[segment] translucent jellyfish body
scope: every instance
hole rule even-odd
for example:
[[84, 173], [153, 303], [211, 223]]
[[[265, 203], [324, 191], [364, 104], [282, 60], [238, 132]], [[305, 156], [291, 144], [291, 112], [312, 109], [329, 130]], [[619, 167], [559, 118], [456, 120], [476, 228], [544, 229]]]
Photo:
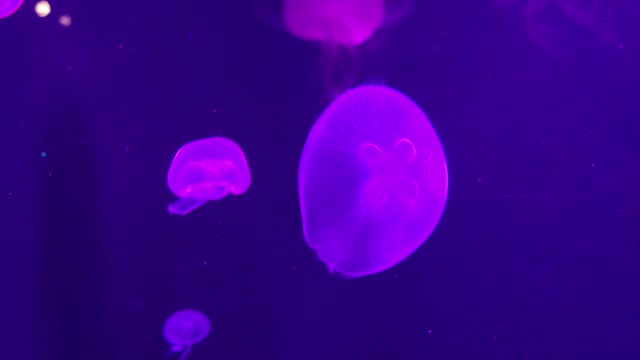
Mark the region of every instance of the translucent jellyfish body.
[[303, 149], [299, 167], [299, 194], [305, 240], [329, 269], [349, 277], [356, 277], [379, 272], [394, 266], [415, 251], [430, 235], [437, 225], [445, 207], [448, 189], [448, 178], [446, 160], [438, 137], [427, 118], [420, 108], [402, 93], [384, 86], [363, 86], [345, 92], [333, 101], [313, 126]]
[[376, 30], [383, 24], [384, 16], [384, 0], [283, 0], [283, 19], [286, 29], [295, 36], [304, 40], [330, 43], [350, 47], [359, 45], [371, 37]]
[[174, 313], [164, 322], [163, 333], [166, 340], [171, 346], [172, 352], [183, 352], [179, 359], [184, 360], [189, 353], [192, 346], [202, 341], [207, 336], [210, 331], [210, 323], [208, 318], [202, 313], [196, 310], [188, 309], [184, 309]]
[[493, 0], [496, 9], [503, 10], [517, 10], [521, 15], [523, 27], [532, 42], [542, 50], [559, 60], [574, 60], [577, 56], [584, 55], [585, 51], [602, 50], [609, 48], [620, 49], [630, 45], [637, 45], [640, 21], [640, 2], [633, 0], [605, 1], [597, 0], [593, 1], [577, 0]]
[[413, 0], [255, 0], [258, 5], [255, 12], [261, 20], [271, 26], [285, 31], [298, 39], [319, 44], [322, 48], [317, 66], [307, 85], [307, 92], [316, 89], [321, 91], [322, 96], [332, 99], [356, 83], [359, 76], [361, 57], [376, 50], [380, 44], [370, 41], [379, 30], [394, 24], [409, 13], [413, 8]]
[[248, 189], [251, 180], [249, 168], [245, 157], [240, 147], [234, 142], [228, 139], [220, 137], [215, 137], [188, 143], [177, 152], [168, 172], [168, 185], [170, 189], [179, 199], [168, 206], [168, 211], [173, 214], [185, 215], [194, 209], [209, 201], [222, 199], [229, 194], [240, 195]]
[[25, 0], [0, 0], [0, 19], [7, 17], [11, 15], [17, 11], [22, 5], [24, 1]]

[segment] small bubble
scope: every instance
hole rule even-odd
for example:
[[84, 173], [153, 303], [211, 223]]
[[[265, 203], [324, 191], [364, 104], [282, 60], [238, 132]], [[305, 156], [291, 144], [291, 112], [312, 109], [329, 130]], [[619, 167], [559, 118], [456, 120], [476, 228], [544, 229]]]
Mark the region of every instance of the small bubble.
[[43, 158], [47, 157], [47, 153], [44, 151], [43, 150], [40, 154], [41, 157]]
[[42, 18], [46, 17], [50, 14], [51, 10], [50, 4], [46, 1], [39, 1], [35, 6], [35, 11], [38, 16]]
[[65, 28], [70, 26], [72, 22], [71, 16], [67, 14], [66, 14], [59, 17], [59, 24]]

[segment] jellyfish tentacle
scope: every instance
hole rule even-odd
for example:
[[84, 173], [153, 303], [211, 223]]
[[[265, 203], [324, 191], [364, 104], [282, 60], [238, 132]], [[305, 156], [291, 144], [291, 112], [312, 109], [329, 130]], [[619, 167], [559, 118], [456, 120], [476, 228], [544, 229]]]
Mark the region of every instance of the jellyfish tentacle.
[[191, 345], [187, 345], [186, 344], [185, 349], [181, 355], [179, 360], [185, 360], [186, 358], [189, 354], [191, 350]]
[[201, 206], [209, 200], [204, 199], [186, 198], [179, 198], [174, 202], [168, 205], [168, 212], [172, 214], [182, 215], [186, 215], [191, 211]]

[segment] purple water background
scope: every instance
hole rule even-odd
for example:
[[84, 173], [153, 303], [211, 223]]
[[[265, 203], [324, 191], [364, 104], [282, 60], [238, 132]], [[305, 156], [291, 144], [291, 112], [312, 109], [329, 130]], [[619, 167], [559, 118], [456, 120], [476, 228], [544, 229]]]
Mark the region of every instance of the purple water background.
[[[498, 10], [484, 1], [420, 1], [410, 16], [375, 36], [380, 49], [361, 58], [358, 83], [385, 83], [407, 94], [424, 110], [441, 139], [448, 162], [450, 183], [447, 208], [433, 236], [407, 260], [385, 273], [348, 282], [329, 275], [303, 240], [297, 193], [297, 172], [300, 153], [310, 127], [328, 103], [319, 93], [303, 93], [322, 49], [262, 25], [251, 14], [251, 5], [244, 1], [58, 1], [47, 19], [36, 18], [31, 1], [0, 24], [0, 279], [0, 339], [2, 358], [50, 360], [165, 359], [169, 353], [161, 329], [166, 316], [183, 307], [200, 309], [211, 319], [211, 335], [192, 350], [189, 359], [367, 359], [637, 359], [639, 352], [638, 231], [640, 82], [637, 34], [622, 26], [628, 41], [624, 47], [595, 46], [578, 37], [568, 59], [555, 59], [529, 39], [517, 10]], [[245, 195], [207, 204], [185, 217], [170, 217], [165, 206], [174, 199], [166, 184], [166, 171], [177, 148], [191, 140], [215, 136], [227, 137], [242, 145], [252, 171], [252, 185]], [[73, 16], [71, 28], [63, 29], [56, 22], [62, 12]]]

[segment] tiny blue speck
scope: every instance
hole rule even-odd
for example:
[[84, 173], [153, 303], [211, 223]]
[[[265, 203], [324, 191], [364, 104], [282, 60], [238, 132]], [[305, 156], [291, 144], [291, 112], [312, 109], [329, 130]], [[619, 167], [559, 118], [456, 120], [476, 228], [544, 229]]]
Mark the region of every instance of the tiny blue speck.
[[43, 151], [43, 152], [40, 153], [40, 155], [43, 159], [44, 158], [47, 156], [47, 153]]

